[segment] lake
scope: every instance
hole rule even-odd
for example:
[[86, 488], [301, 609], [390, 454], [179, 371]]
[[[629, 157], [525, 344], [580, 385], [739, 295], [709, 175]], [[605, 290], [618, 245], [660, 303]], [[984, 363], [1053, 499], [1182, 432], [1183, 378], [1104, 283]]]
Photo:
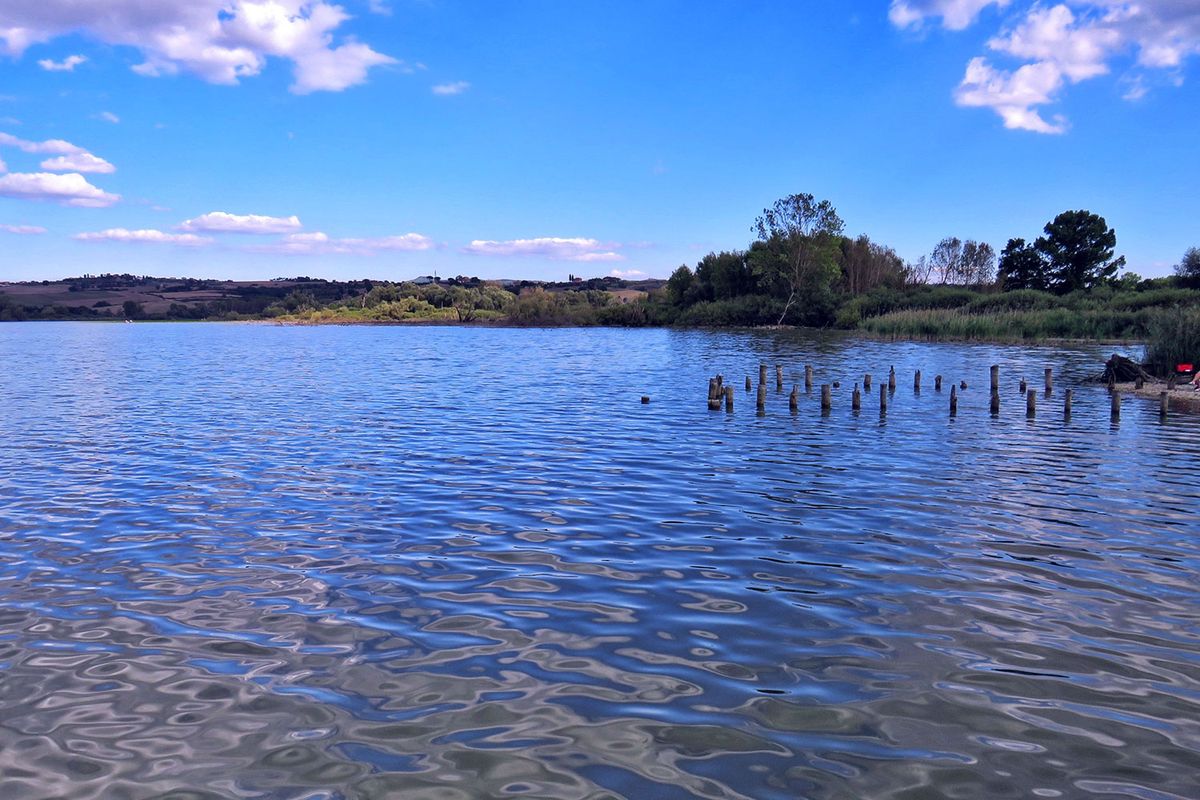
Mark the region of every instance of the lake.
[[[1103, 387], [1084, 385], [1114, 347], [890, 343], [800, 332], [418, 327], [286, 327], [257, 324], [10, 323], [0, 326], [0, 791], [3, 800], [296, 799], [682, 798], [1197, 798], [1200, 770], [1200, 417], [1174, 413], [1160, 421], [1156, 403], [1128, 397], [1116, 423]], [[788, 390], [812, 363], [818, 384], [841, 381], [828, 416], [803, 386], [796, 415], [774, 385], [774, 364], [785, 365]], [[721, 372], [736, 389], [735, 412], [707, 410], [706, 379]], [[1055, 368], [1056, 389], [1027, 420], [1019, 378], [1040, 390], [1045, 366]], [[743, 384], [761, 361], [771, 365], [767, 410], [760, 416]], [[988, 413], [988, 365], [1000, 364], [1003, 405], [997, 418]], [[848, 391], [868, 370], [877, 383], [853, 415]], [[876, 388], [894, 364], [899, 385], [882, 417]], [[966, 380], [955, 419], [948, 416], [948, 385]], [[1073, 416], [1064, 421], [1062, 391], [1075, 388]]]

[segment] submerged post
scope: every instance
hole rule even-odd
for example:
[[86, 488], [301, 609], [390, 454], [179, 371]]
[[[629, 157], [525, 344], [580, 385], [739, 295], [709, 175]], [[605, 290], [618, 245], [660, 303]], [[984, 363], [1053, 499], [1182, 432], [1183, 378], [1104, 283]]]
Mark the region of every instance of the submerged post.
[[1064, 419], [1069, 420], [1071, 416], [1073, 397], [1073, 389], [1067, 389], [1065, 393], [1064, 406]]
[[1034, 418], [1036, 415], [1036, 391], [1031, 389], [1027, 391], [1027, 406], [1026, 413], [1028, 418]]
[[1048, 395], [1053, 391], [1053, 369], [1049, 367], [1044, 369], [1045, 386], [1045, 390]]
[[953, 386], [952, 385], [950, 394], [949, 411], [951, 417], [956, 416], [957, 412], [958, 397], [957, 396], [957, 387]]
[[920, 392], [921, 388], [921, 370], [916, 370], [914, 377], [914, 392]]
[[1019, 392], [1024, 395], [1027, 391], [1027, 383], [1025, 379], [1021, 379], [1019, 386]]
[[726, 386], [724, 391], [725, 395], [725, 408], [728, 413], [733, 413], [734, 409], [734, 389], [730, 386]]
[[745, 381], [745, 390], [748, 392], [752, 390], [752, 382], [751, 377], [747, 374]]
[[863, 380], [863, 391], [870, 391], [872, 384], [872, 379], [870, 373], [865, 373]]
[[798, 410], [798, 399], [799, 391], [797, 385], [793, 385], [792, 391], [789, 396], [789, 407], [790, 411], [795, 412]]
[[887, 408], [887, 390], [885, 386], [881, 384], [879, 393], [880, 399], [880, 409], [881, 415], [886, 414]]
[[1000, 411], [1000, 397], [998, 389], [992, 391], [990, 399], [990, 413], [993, 415], [998, 415]]
[[991, 390], [994, 394], [999, 391], [999, 365], [993, 365], [990, 367], [991, 385]]
[[641, 403], [644, 404], [649, 404], [650, 402], [650, 397], [648, 396], [642, 396], [641, 399]]
[[761, 385], [765, 385], [767, 380], [767, 366], [765, 363], [761, 363], [759, 369], [759, 379], [758, 383]]
[[766, 386], [764, 382], [758, 386], [757, 395], [757, 410], [761, 412], [765, 410], [766, 400]]
[[832, 406], [831, 393], [831, 387], [828, 383], [821, 386], [821, 406], [822, 412], [829, 412]]
[[1169, 393], [1164, 391], [1165, 392], [1160, 392], [1159, 398], [1160, 402], [1160, 417], [1164, 418], [1168, 415], [1169, 401]]
[[858, 411], [861, 409], [861, 393], [858, 385], [856, 382], [852, 394], [852, 411]]
[[896, 377], [894, 367], [891, 367], [889, 372], [888, 387], [889, 391], [894, 391], [896, 387]]
[[943, 377], [940, 375], [935, 375], [935, 392], [941, 392], [942, 390]]
[[783, 369], [781, 365], [776, 365], [776, 391], [780, 393], [783, 389]]
[[1121, 409], [1121, 396], [1119, 391], [1112, 391], [1111, 408], [1111, 416], [1113, 421], [1119, 421]]
[[813, 385], [813, 367], [806, 364], [804, 374], [805, 391], [810, 392]]

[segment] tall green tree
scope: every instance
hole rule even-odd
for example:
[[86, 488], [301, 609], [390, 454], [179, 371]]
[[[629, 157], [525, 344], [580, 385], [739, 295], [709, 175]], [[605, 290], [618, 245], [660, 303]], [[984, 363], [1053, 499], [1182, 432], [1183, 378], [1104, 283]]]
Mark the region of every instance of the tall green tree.
[[814, 297], [827, 294], [840, 273], [837, 258], [838, 248], [844, 225], [835, 208], [828, 200], [817, 201], [812, 194], [802, 193], [779, 199], [758, 217], [752, 229], [762, 242], [778, 245], [765, 251], [761, 247], [754, 265], [766, 284], [781, 284], [786, 290], [786, 302], [777, 324], [782, 324], [793, 304], [803, 293]]
[[1179, 264], [1175, 268], [1176, 275], [1184, 285], [1190, 288], [1200, 288], [1200, 247], [1191, 247], [1185, 253]]
[[1021, 238], [1015, 238], [1009, 240], [1000, 257], [997, 279], [1003, 292], [1025, 289], [1047, 290], [1049, 284], [1047, 273], [1048, 266], [1044, 257], [1038, 249]]
[[666, 285], [666, 291], [669, 301], [676, 306], [683, 306], [695, 282], [695, 278], [690, 268], [685, 265], [681, 265], [670, 276]]
[[993, 247], [987, 243], [967, 240], [963, 245], [960, 267], [959, 280], [962, 284], [981, 286], [993, 283], [996, 266], [996, 256]]
[[1119, 268], [1125, 264], [1125, 257], [1113, 258], [1116, 245], [1116, 232], [1107, 225], [1104, 218], [1085, 210], [1063, 212], [1045, 226], [1044, 235], [1035, 242], [1035, 247], [1049, 262], [1051, 289], [1061, 294], [1080, 289], [1088, 289], [1113, 278]]

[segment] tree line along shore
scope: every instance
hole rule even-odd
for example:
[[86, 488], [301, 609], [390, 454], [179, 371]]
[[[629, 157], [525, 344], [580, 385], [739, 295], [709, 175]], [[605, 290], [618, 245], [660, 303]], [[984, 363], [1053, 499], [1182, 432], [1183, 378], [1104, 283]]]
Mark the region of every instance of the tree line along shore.
[[581, 325], [721, 327], [780, 325], [855, 330], [880, 337], [1009, 341], [1064, 339], [1149, 341], [1148, 365], [1161, 372], [1180, 362], [1200, 362], [1200, 248], [1187, 249], [1171, 277], [1144, 279], [1126, 270], [1124, 258], [1116, 255], [1116, 234], [1103, 217], [1086, 210], [1067, 210], [1048, 222], [1037, 238], [1012, 237], [998, 254], [989, 244], [947, 236], [928, 254], [911, 263], [865, 235], [850, 239], [833, 204], [806, 193], [782, 198], [762, 213], [750, 228], [755, 237], [745, 249], [709, 253], [696, 264], [677, 267], [667, 280], [626, 281], [612, 277], [554, 283], [527, 281], [494, 282], [465, 277], [423, 282], [335, 281], [303, 277], [251, 283], [122, 275], [85, 276], [54, 282], [0, 284], [0, 320], [45, 319], [274, 320], [287, 323], [463, 323], [538, 326]]

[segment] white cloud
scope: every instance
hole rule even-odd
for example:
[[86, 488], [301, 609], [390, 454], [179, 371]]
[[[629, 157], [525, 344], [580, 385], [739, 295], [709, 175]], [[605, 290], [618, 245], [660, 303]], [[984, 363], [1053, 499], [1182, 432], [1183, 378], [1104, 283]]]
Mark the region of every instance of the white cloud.
[[120, 123], [120, 117], [113, 113], [108, 111], [103, 111], [96, 115], [97, 119], [114, 124]]
[[120, 195], [108, 193], [92, 185], [79, 173], [56, 174], [50, 173], [11, 173], [0, 177], [0, 195], [19, 199], [48, 200], [71, 206], [84, 207], [105, 207], [113, 205], [120, 200]]
[[0, 159], [0, 174], [7, 172], [7, 166], [3, 159]]
[[102, 241], [111, 241], [129, 243], [148, 243], [167, 244], [191, 247], [202, 246], [212, 243], [213, 239], [192, 234], [173, 234], [153, 229], [145, 229], [133, 230], [122, 228], [114, 228], [101, 231], [75, 234], [72, 238], [81, 241], [95, 242]]
[[181, 231], [221, 233], [272, 234], [286, 233], [299, 230], [303, 226], [296, 215], [288, 217], [276, 217], [261, 215], [240, 215], [219, 211], [213, 211], [185, 221], [176, 228]]
[[37, 142], [22, 139], [7, 133], [0, 132], [0, 146], [14, 146], [26, 153], [39, 154], [57, 154], [66, 155], [86, 153], [87, 151], [82, 148], [63, 140], [54, 139]]
[[371, 13], [383, 16], [391, 16], [392, 10], [390, 6], [383, 0], [368, 0], [368, 7]]
[[622, 261], [626, 258], [615, 251], [616, 245], [602, 243], [595, 239], [587, 238], [575, 238], [542, 237], [540, 238], [508, 240], [504, 241], [482, 240], [474, 240], [467, 247], [463, 248], [463, 252], [474, 255], [511, 257], [516, 256], [535, 257], [584, 262], [599, 262]]
[[[1121, 93], [1125, 100], [1140, 100], [1148, 91], [1145, 70], [1171, 70], [1177, 80], [1188, 58], [1200, 53], [1200, 2], [1189, 0], [1072, 0], [1051, 5], [1023, 1], [1013, 23], [987, 41], [990, 50], [1017, 63], [1013, 68], [996, 67], [981, 56], [971, 59], [954, 98], [962, 106], [990, 108], [1002, 118], [1006, 127], [1051, 134], [1064, 132], [1068, 125], [1060, 114], [1047, 120], [1041, 107], [1056, 104], [1070, 85], [1109, 74], [1121, 63], [1136, 70], [1120, 77], [1116, 83], [1127, 88]], [[971, 24], [988, 5], [1006, 6], [1011, 0], [892, 0], [890, 17], [901, 28], [920, 26], [926, 18], [941, 16], [945, 27], [959, 30]]]
[[79, 55], [71, 55], [60, 62], [56, 62], [51, 59], [41, 59], [37, 63], [43, 70], [55, 72], [62, 71], [69, 72], [73, 72], [76, 66], [86, 62], [88, 60], [85, 56]]
[[628, 279], [633, 279], [646, 277], [647, 273], [639, 270], [619, 270], [615, 269], [610, 272], [610, 276], [613, 277]]
[[434, 241], [428, 237], [415, 233], [372, 238], [333, 238], [322, 232], [290, 234], [277, 243], [247, 248], [254, 252], [276, 253], [288, 255], [328, 255], [332, 254], [371, 255], [384, 251], [401, 252], [414, 252], [430, 250], [435, 247]]
[[144, 59], [133, 71], [146, 76], [173, 75], [183, 70], [212, 83], [235, 84], [242, 78], [259, 75], [270, 56], [292, 61], [296, 75], [291, 91], [300, 94], [321, 90], [338, 91], [365, 81], [369, 68], [397, 61], [349, 38], [337, 44], [333, 34], [350, 17], [341, 6], [322, 0], [107, 0], [98, 3], [75, 0], [21, 0], [0, 4], [0, 51], [19, 58], [29, 46], [72, 32], [80, 32], [107, 44], [139, 49]]
[[109, 162], [88, 152], [81, 152], [48, 159], [41, 162], [41, 168], [49, 171], [66, 172], [95, 173], [110, 174], [116, 171], [115, 167]]
[[452, 96], [461, 94], [468, 90], [471, 84], [466, 81], [456, 81], [456, 82], [434, 85], [431, 90], [433, 94], [441, 96]]
[[972, 24], [980, 13], [989, 6], [994, 5], [1002, 8], [1008, 5], [1011, 0], [892, 0], [889, 11], [889, 18], [894, 25], [901, 28], [919, 28], [927, 18], [940, 17], [945, 28], [952, 30], [963, 30]]
[[47, 229], [39, 226], [0, 224], [0, 231], [12, 234], [21, 235], [37, 235], [47, 233]]

